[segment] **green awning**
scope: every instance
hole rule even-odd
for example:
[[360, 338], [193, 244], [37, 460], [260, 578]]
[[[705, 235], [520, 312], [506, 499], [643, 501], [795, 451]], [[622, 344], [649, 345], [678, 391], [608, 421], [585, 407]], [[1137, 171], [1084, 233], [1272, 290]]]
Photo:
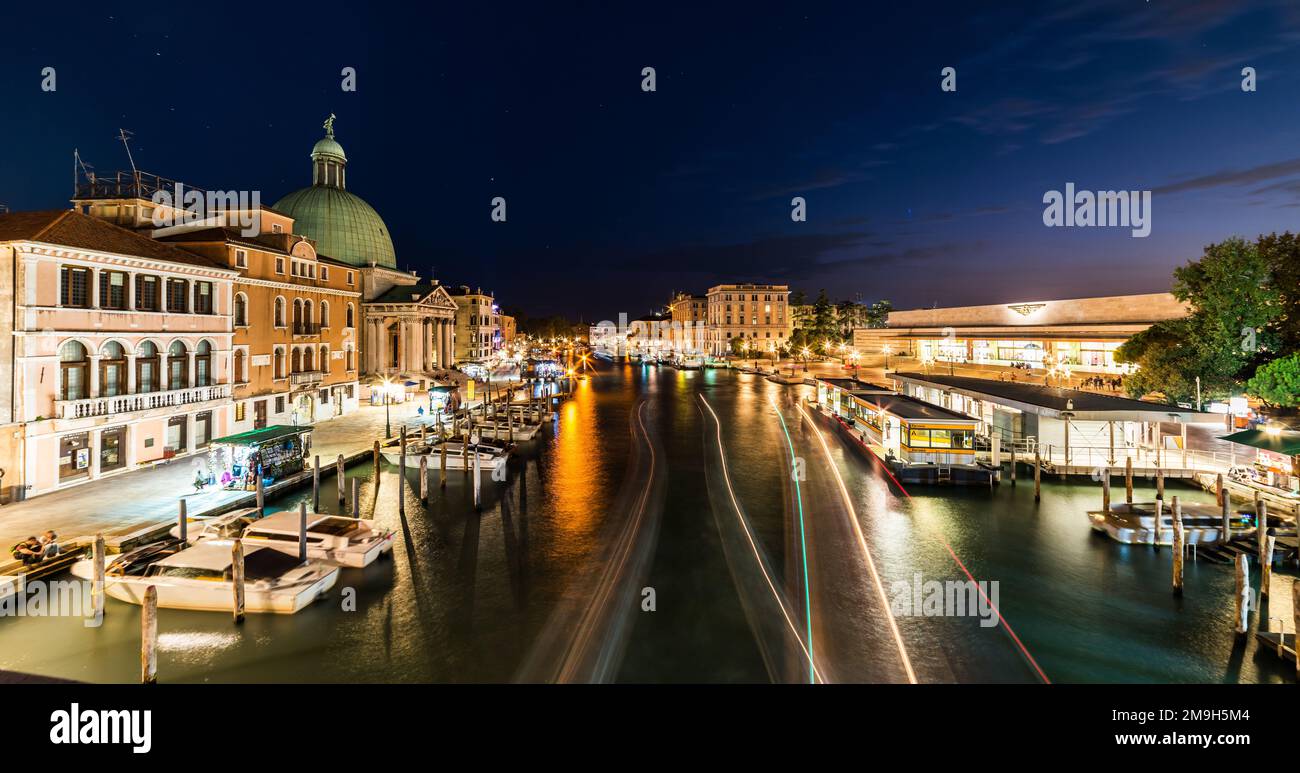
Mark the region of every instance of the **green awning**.
[[212, 440], [212, 444], [245, 445], [258, 445], [309, 432], [314, 428], [310, 425], [298, 426], [274, 425]]
[[1219, 438], [1235, 443], [1269, 451], [1287, 456], [1300, 455], [1300, 432], [1294, 431], [1283, 431], [1277, 435], [1272, 435], [1267, 432], [1259, 430], [1245, 430]]

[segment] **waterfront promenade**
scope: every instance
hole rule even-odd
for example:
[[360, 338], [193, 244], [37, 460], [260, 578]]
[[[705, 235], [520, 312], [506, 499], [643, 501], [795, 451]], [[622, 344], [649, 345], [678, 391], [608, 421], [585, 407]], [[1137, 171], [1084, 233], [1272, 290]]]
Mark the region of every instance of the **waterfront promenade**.
[[[214, 487], [204, 492], [195, 492], [193, 486], [195, 456], [185, 456], [165, 465], [125, 473], [0, 507], [0, 544], [6, 548], [29, 536], [52, 528], [62, 540], [73, 540], [99, 532], [122, 531], [176, 518], [181, 500], [186, 501], [187, 511], [192, 517], [217, 509], [250, 494], [244, 491], [224, 491]], [[323, 469], [332, 466], [339, 453], [348, 456], [367, 451], [384, 432], [386, 411], [383, 406], [362, 405], [355, 413], [316, 424], [312, 436], [312, 455], [320, 455]], [[414, 400], [390, 406], [393, 433], [397, 433], [402, 422], [412, 420], [420, 403]], [[6, 552], [0, 563], [9, 558]]]

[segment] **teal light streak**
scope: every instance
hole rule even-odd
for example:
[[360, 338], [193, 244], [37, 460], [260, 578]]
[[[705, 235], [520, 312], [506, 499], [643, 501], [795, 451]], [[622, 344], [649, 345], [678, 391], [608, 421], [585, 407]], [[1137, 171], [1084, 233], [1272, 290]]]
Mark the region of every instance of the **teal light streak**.
[[[792, 475], [796, 489], [796, 497], [799, 515], [800, 533], [805, 592], [805, 604], [809, 662], [809, 676], [810, 684], [815, 684], [815, 673], [813, 656], [814, 650], [811, 623], [811, 608], [806, 541], [800, 482], [798, 475]], [[773, 403], [790, 451], [792, 468], [793, 472], [796, 462], [792, 440], [782, 414], [777, 406]]]

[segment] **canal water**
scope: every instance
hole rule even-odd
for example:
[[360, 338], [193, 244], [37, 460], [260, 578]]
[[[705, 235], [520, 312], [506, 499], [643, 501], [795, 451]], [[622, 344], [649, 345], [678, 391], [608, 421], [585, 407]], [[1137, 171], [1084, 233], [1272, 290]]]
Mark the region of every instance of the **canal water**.
[[[399, 534], [392, 557], [363, 570], [344, 569], [330, 597], [295, 616], [251, 615], [238, 627], [224, 614], [161, 610], [158, 676], [164, 682], [493, 682], [518, 681], [719, 682], [1293, 682], [1293, 666], [1232, 632], [1234, 578], [1229, 567], [1189, 560], [1183, 597], [1170, 593], [1170, 551], [1117, 544], [1091, 532], [1084, 512], [1100, 505], [1099, 485], [1044, 479], [1042, 502], [1034, 503], [1032, 481], [989, 489], [916, 488], [905, 493], [876, 463], [851, 449], [800, 400], [810, 388], [781, 386], [740, 372], [605, 365], [559, 406], [551, 427], [517, 453], [505, 484], [484, 477], [482, 509], [474, 512], [470, 480], [453, 470], [444, 491], [433, 475], [429, 505], [420, 505], [415, 471], [400, 495], [396, 468], [356, 465], [346, 475], [360, 478], [362, 509]], [[77, 617], [0, 618], [0, 669], [96, 682], [138, 680], [139, 608], [110, 599], [102, 627], [87, 627]], [[979, 580], [991, 605], [970, 609], [902, 603], [929, 598], [934, 582]], [[1264, 616], [1290, 616], [1289, 576], [1276, 579], [1280, 606]], [[334, 480], [323, 479], [321, 511], [337, 512]], [[271, 509], [296, 509], [310, 489], [270, 501]], [[1170, 483], [1167, 494], [1203, 502], [1209, 495]], [[1142, 480], [1138, 500], [1154, 498], [1154, 486]]]

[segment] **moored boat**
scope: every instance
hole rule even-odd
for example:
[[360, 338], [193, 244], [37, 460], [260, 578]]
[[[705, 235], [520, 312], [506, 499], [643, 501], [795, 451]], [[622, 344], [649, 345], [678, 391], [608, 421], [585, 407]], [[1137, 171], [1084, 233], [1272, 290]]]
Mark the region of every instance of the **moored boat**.
[[[105, 593], [113, 598], [133, 604], [141, 604], [148, 586], [156, 587], [159, 607], [205, 611], [230, 611], [234, 602], [232, 542], [224, 540], [205, 540], [191, 546], [183, 546], [177, 541], [149, 545], [119, 556], [105, 568]], [[339, 568], [316, 560], [299, 561], [298, 557], [263, 545], [246, 545], [244, 550], [245, 610], [251, 613], [291, 614], [300, 611], [332, 588], [338, 580]], [[82, 580], [92, 580], [94, 571], [92, 559], [82, 559], [71, 567], [72, 574]]]

